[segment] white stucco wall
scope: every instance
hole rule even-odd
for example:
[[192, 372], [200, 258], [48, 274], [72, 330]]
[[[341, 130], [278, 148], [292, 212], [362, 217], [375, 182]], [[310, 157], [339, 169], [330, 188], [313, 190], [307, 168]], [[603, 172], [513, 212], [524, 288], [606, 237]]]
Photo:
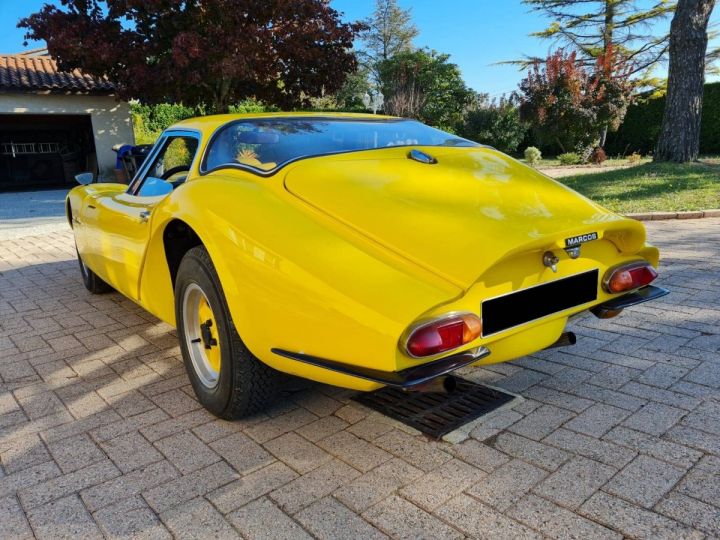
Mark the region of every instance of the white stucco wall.
[[134, 140], [131, 116], [129, 106], [126, 102], [118, 102], [111, 96], [40, 94], [0, 93], [0, 114], [14, 113], [19, 114], [90, 114], [93, 130], [98, 164], [101, 174], [113, 174], [109, 170], [115, 167], [116, 154], [112, 150], [112, 146], [119, 143], [134, 144]]

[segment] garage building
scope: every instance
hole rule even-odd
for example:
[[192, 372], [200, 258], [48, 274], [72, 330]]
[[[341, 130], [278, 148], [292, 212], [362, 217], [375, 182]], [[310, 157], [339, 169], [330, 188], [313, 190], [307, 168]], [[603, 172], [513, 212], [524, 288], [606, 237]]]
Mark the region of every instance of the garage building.
[[18, 54], [0, 55], [0, 191], [62, 186], [72, 184], [74, 176], [77, 172], [91, 171], [111, 181], [116, 157], [111, 147], [120, 144], [134, 144], [130, 111], [127, 103], [116, 100], [114, 86], [106, 80], [86, 75], [77, 70], [70, 72], [59, 71], [56, 64], [43, 48]]

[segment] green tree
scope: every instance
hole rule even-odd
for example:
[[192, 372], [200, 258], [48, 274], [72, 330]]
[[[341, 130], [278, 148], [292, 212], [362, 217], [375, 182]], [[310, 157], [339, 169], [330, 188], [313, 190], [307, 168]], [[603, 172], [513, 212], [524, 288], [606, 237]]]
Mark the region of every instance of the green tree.
[[396, 0], [376, 0], [375, 12], [363, 22], [367, 28], [360, 35], [364, 46], [363, 53], [368, 64], [375, 65], [392, 57], [399, 53], [411, 51], [413, 47], [413, 40], [418, 35], [418, 31], [412, 20], [411, 9], [401, 9]]
[[[653, 5], [641, 9], [639, 0], [522, 0], [532, 10], [543, 14], [552, 20], [548, 28], [530, 35], [553, 40], [562, 47], [569, 46], [580, 53], [580, 60], [587, 66], [593, 65], [596, 59], [602, 55], [607, 55], [612, 46], [618, 55], [634, 66], [633, 70], [648, 75], [648, 70], [662, 60], [668, 49], [668, 34], [655, 35], [652, 31], [652, 24], [669, 16], [675, 8], [675, 0], [654, 0]], [[530, 58], [530, 62], [544, 59]]]
[[466, 87], [457, 64], [449, 63], [449, 55], [427, 50], [399, 53], [379, 64], [379, 75], [384, 98], [384, 109], [387, 114], [416, 118], [429, 124], [454, 132], [461, 124], [465, 110], [472, 100], [473, 92]]
[[467, 112], [459, 134], [464, 137], [475, 141], [492, 146], [505, 153], [514, 153], [525, 137], [528, 127], [521, 119], [518, 105], [515, 98], [496, 100], [489, 100], [486, 95], [479, 95], [476, 103]]

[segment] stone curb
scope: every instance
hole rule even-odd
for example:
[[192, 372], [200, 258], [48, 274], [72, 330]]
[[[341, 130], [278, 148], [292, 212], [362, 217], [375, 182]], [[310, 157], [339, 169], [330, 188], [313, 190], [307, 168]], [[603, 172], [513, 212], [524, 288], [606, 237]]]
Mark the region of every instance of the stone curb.
[[675, 219], [695, 219], [716, 217], [720, 217], [720, 209], [709, 209], [711, 210], [697, 211], [663, 212], [633, 213], [625, 214], [625, 217], [631, 218], [640, 221], [670, 220]]

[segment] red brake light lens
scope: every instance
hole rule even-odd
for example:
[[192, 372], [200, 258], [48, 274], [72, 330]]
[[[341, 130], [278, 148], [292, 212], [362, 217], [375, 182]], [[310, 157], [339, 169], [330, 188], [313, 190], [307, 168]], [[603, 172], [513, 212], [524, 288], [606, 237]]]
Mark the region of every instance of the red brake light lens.
[[655, 269], [648, 263], [630, 263], [632, 264], [623, 265], [609, 270], [603, 282], [606, 292], [613, 293], [619, 293], [639, 288], [647, 285], [657, 278], [658, 275]]
[[406, 350], [412, 357], [424, 357], [448, 351], [454, 349], [472, 341], [480, 335], [482, 328], [482, 324], [479, 317], [470, 313], [441, 318], [423, 325], [412, 331], [406, 343]]

